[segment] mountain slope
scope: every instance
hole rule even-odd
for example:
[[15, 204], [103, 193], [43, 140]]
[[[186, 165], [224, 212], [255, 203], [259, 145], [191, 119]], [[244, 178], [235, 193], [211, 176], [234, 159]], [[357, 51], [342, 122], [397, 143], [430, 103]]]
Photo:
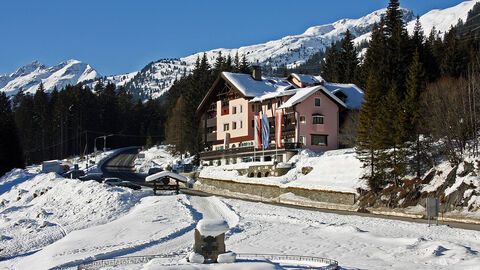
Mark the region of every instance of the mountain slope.
[[[196, 59], [201, 57], [205, 53], [210, 64], [213, 65], [220, 52], [225, 57], [229, 55], [233, 58], [237, 52], [239, 56], [245, 55], [248, 62], [271, 67], [275, 69], [282, 66], [293, 67], [297, 66], [303, 63], [307, 60], [314, 54], [330, 46], [331, 42], [342, 39], [347, 29], [355, 36], [360, 36], [370, 32], [374, 23], [379, 21], [386, 13], [386, 9], [381, 9], [358, 19], [343, 19], [333, 23], [308, 28], [304, 33], [297, 35], [287, 36], [281, 39], [254, 45], [231, 49], [220, 48], [204, 52], [196, 53], [186, 57], [174, 60], [161, 60], [149, 64], [132, 78], [131, 81], [124, 84], [127, 90], [140, 96], [157, 98], [169, 90], [175, 79], [181, 77], [184, 71], [187, 73], [193, 69]], [[409, 21], [414, 19], [413, 12], [407, 9], [402, 9], [405, 21]], [[108, 77], [107, 79], [114, 81], [114, 77]]]
[[37, 61], [34, 61], [27, 65], [20, 68], [15, 72], [11, 74], [0, 75], [0, 91], [5, 92], [7, 96], [14, 96], [18, 91], [22, 90], [26, 93], [34, 94], [42, 81], [47, 92], [54, 89], [55, 85], [59, 90], [67, 85], [74, 85], [86, 81], [93, 80], [101, 76], [89, 65], [72, 59], [51, 67], [47, 67]]
[[[438, 9], [432, 10], [420, 17], [420, 22], [425, 33], [425, 35], [428, 35], [434, 26], [436, 30], [441, 35], [447, 32], [451, 27], [456, 25], [459, 20], [466, 21], [469, 12], [478, 1], [478, 0], [473, 1], [466, 1], [459, 4], [453, 7], [447, 8], [442, 10]], [[415, 24], [415, 19], [407, 24], [407, 29], [410, 34], [413, 33], [414, 28]]]
[[[168, 91], [175, 80], [193, 69], [195, 61], [205, 53], [210, 64], [213, 64], [221, 51], [223, 57], [229, 55], [233, 58], [237, 52], [239, 56], [245, 55], [248, 62], [258, 64], [273, 69], [284, 66], [295, 67], [307, 61], [312, 55], [329, 47], [332, 42], [342, 39], [347, 28], [356, 38], [354, 43], [358, 44], [369, 40], [372, 27], [374, 23], [379, 21], [386, 13], [386, 8], [371, 13], [359, 19], [343, 19], [330, 24], [310, 27], [304, 33], [290, 36], [260, 44], [230, 49], [221, 48], [203, 52], [199, 52], [180, 59], [165, 59], [149, 63], [141, 71], [107, 77], [106, 80], [119, 86], [123, 86], [136, 97], [143, 99], [160, 97]], [[70, 60], [49, 68], [35, 61], [21, 68], [14, 73], [0, 76], [0, 91], [6, 92], [9, 96], [13, 95], [21, 89], [29, 93], [34, 93], [42, 81], [48, 91], [56, 85], [60, 89], [68, 84], [76, 84], [81, 82], [90, 81], [90, 86], [94, 85], [93, 79], [100, 77], [98, 73], [88, 65], [75, 60]], [[430, 32], [433, 26], [442, 34], [449, 30], [452, 25], [456, 25], [459, 19], [466, 20], [468, 13], [478, 0], [473, 0], [460, 3], [456, 6], [441, 10], [432, 10], [419, 18], [426, 36]], [[412, 34], [415, 21], [415, 17], [412, 11], [406, 9], [402, 9], [408, 31]]]

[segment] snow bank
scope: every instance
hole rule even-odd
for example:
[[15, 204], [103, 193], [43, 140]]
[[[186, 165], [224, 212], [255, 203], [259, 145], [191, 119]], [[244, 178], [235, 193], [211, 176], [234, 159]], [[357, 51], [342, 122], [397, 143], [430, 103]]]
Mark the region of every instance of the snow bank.
[[14, 186], [22, 183], [29, 180], [30, 179], [35, 176], [35, 174], [29, 173], [21, 169], [12, 169], [11, 171], [6, 173], [4, 176], [0, 177], [0, 195], [8, 191]]
[[218, 263], [232, 263], [236, 262], [236, 253], [230, 252], [226, 252], [228, 253], [219, 254], [217, 260]]
[[123, 215], [131, 209], [142, 197], [146, 196], [146, 192], [134, 192], [127, 188], [114, 188], [92, 181], [83, 182], [78, 180], [61, 178], [54, 173], [31, 175], [21, 170], [15, 170], [0, 179], [0, 183], [8, 183], [12, 184], [8, 190], [3, 189], [0, 198], [0, 235], [7, 241], [2, 241], [2, 247], [0, 251], [0, 257], [6, 258], [18, 255], [41, 248], [58, 240], [73, 231], [109, 222]]
[[191, 252], [189, 256], [189, 262], [194, 263], [202, 264], [205, 260], [203, 255], [193, 252]]
[[224, 220], [220, 219], [202, 219], [202, 220], [198, 222], [196, 228], [202, 236], [210, 236], [215, 237], [223, 233], [226, 233], [229, 229], [228, 223]]
[[[71, 232], [62, 239], [43, 248], [39, 251], [22, 259], [17, 263], [13, 263], [11, 269], [35, 269], [68, 268], [93, 259], [104, 259], [132, 255], [141, 251], [151, 254], [169, 253], [177, 249], [186, 250], [193, 240], [193, 236], [186, 233], [192, 231], [194, 222], [189, 203], [184, 195], [177, 196], [148, 196], [143, 198], [127, 213], [110, 222], [96, 226], [92, 226], [84, 229]], [[0, 261], [0, 268], [3, 266]]]
[[[265, 162], [260, 164], [254, 163], [241, 163], [233, 165], [213, 166], [204, 167], [200, 173], [200, 177], [223, 180], [229, 180], [247, 183], [255, 183], [275, 185], [282, 187], [294, 187], [310, 189], [326, 190], [355, 193], [358, 188], [368, 189], [367, 184], [361, 177], [364, 173], [361, 162], [356, 157], [354, 149], [342, 149], [318, 153], [308, 150], [304, 150], [290, 159], [289, 163], [294, 165], [290, 171], [285, 175], [277, 177], [272, 176], [259, 178], [251, 178], [240, 174], [236, 169], [246, 168], [256, 165], [271, 165], [271, 162]], [[302, 172], [303, 167], [312, 167], [312, 171], [305, 176]]]

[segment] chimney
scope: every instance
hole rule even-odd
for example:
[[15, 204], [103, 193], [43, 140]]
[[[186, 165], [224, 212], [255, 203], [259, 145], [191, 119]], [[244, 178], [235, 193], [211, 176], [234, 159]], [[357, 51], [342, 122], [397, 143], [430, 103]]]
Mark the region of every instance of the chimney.
[[252, 78], [255, 80], [260, 81], [262, 80], [261, 67], [259, 65], [256, 65], [252, 66]]

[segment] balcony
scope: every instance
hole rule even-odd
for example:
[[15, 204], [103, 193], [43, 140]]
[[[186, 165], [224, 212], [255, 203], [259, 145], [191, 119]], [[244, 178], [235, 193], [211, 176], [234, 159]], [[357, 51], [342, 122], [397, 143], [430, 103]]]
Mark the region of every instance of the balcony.
[[209, 118], [211, 119], [207, 119], [206, 127], [208, 128], [215, 127], [217, 126], [217, 122], [216, 120], [218, 119], [214, 118]]
[[208, 133], [206, 137], [206, 141], [208, 142], [212, 142], [217, 140], [217, 134], [215, 133]]
[[[210, 151], [205, 151], [200, 153], [200, 157], [201, 159], [210, 158], [218, 158], [228, 156], [234, 156], [244, 154], [252, 154], [254, 150], [253, 147], [239, 147], [235, 148], [232, 148], [220, 150]], [[275, 144], [270, 144], [268, 150], [265, 151], [273, 151], [290, 150], [299, 149], [303, 147], [302, 143], [284, 143], [283, 147], [281, 148], [276, 149], [276, 148]], [[260, 149], [259, 149], [256, 151], [264, 151]]]

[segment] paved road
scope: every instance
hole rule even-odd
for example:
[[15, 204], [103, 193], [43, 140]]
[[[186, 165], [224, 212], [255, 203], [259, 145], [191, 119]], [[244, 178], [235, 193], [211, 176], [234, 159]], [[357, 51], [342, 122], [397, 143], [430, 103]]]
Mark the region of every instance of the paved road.
[[101, 169], [105, 177], [117, 177], [123, 180], [127, 180], [138, 184], [144, 186], [151, 186], [145, 182], [146, 175], [140, 174], [136, 172], [134, 166], [134, 162], [138, 153], [137, 148], [132, 148], [123, 151], [119, 153], [109, 160], [103, 164]]

